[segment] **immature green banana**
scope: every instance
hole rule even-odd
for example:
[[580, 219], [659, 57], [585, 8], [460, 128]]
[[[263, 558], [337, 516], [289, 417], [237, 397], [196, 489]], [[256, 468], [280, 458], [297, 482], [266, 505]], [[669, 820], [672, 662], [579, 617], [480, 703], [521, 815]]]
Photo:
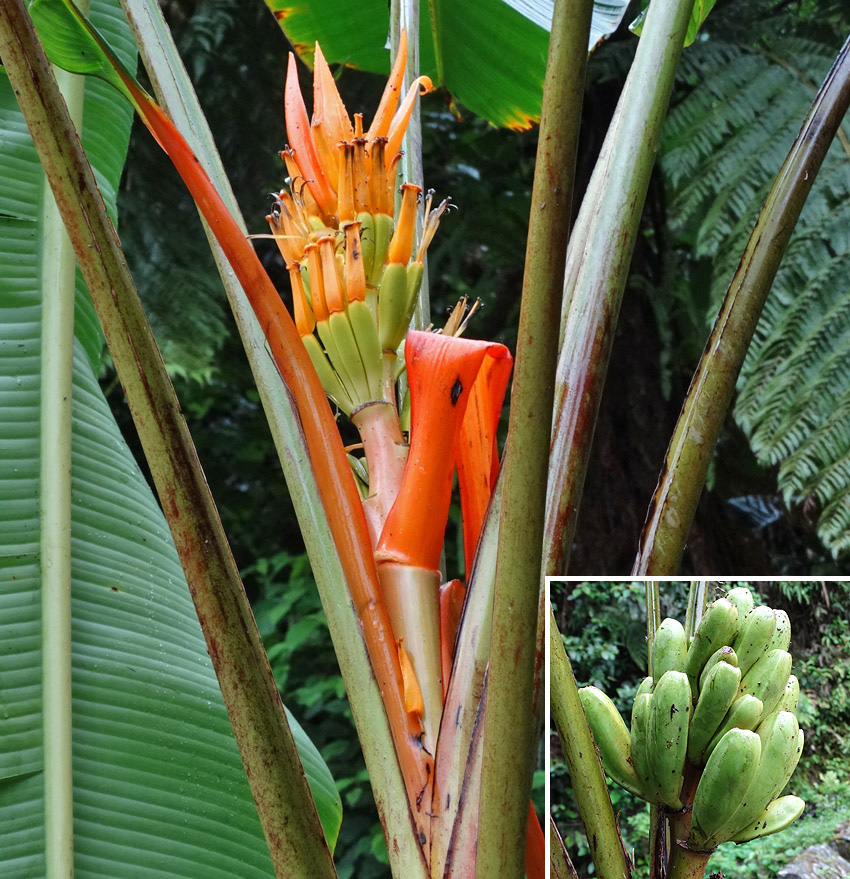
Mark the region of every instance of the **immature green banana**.
[[744, 800], [757, 772], [761, 748], [761, 740], [755, 732], [733, 729], [725, 734], [709, 759], [698, 784], [693, 804], [691, 846], [705, 851], [714, 848], [725, 827], [729, 824], [740, 804]]
[[795, 714], [799, 703], [800, 685], [796, 676], [792, 674], [789, 678], [787, 683], [785, 692], [780, 700], [777, 710], [785, 710]]
[[720, 598], [709, 607], [690, 644], [685, 661], [685, 670], [689, 679], [692, 692], [697, 693], [699, 677], [706, 662], [716, 650], [733, 642], [738, 631], [738, 609], [725, 598]]
[[743, 678], [739, 690], [742, 695], [749, 694], [758, 697], [764, 704], [763, 712], [765, 717], [769, 715], [775, 710], [785, 693], [791, 670], [792, 660], [790, 654], [783, 650], [776, 649], [769, 652], [756, 662]]
[[787, 650], [790, 644], [791, 634], [791, 629], [790, 620], [787, 613], [783, 610], [773, 610], [776, 620], [776, 629], [768, 645], [768, 650], [775, 649]]
[[785, 796], [771, 802], [765, 810], [752, 824], [740, 831], [732, 838], [735, 843], [742, 843], [778, 832], [785, 829], [801, 815], [805, 807], [805, 802], [797, 796]]
[[738, 657], [738, 663], [744, 676], [750, 669], [768, 650], [768, 646], [775, 633], [777, 619], [773, 610], [764, 604], [753, 609], [743, 621], [736, 639], [732, 645]]
[[651, 762], [649, 758], [649, 726], [651, 718], [652, 693], [645, 692], [637, 694], [633, 707], [631, 721], [630, 744], [630, 756], [632, 765], [645, 792], [643, 798], [660, 805], [660, 800], [655, 794], [656, 786], [652, 775]]
[[674, 809], [681, 809], [683, 804], [680, 798], [688, 746], [688, 732], [692, 706], [690, 685], [686, 674], [672, 670], [665, 673], [657, 683], [653, 692], [649, 731], [649, 762], [657, 794], [666, 805]]
[[640, 797], [646, 799], [646, 793], [631, 762], [630, 753], [630, 733], [618, 710], [609, 697], [595, 687], [584, 687], [579, 690], [579, 695], [601, 758], [603, 767], [610, 778], [622, 787]]
[[725, 734], [730, 730], [736, 728], [743, 730], [755, 730], [763, 714], [763, 703], [756, 696], [744, 695], [737, 698], [733, 703], [722, 723], [702, 755], [703, 760], [707, 761]]
[[743, 587], [736, 587], [727, 592], [725, 598], [738, 608], [739, 615], [739, 620], [742, 622], [745, 616], [751, 612], [755, 605], [754, 599], [750, 589]]
[[672, 670], [680, 672], [684, 670], [684, 662], [688, 647], [686, 634], [682, 625], [679, 621], [671, 618], [665, 618], [656, 631], [652, 646], [652, 672], [655, 679], [660, 680], [666, 672]]
[[757, 732], [761, 741], [761, 751], [758, 771], [743, 801], [725, 829], [724, 834], [727, 839], [732, 838], [758, 818], [768, 805], [784, 788], [790, 775], [787, 770], [796, 768], [799, 726], [795, 717], [789, 712], [780, 712], [761, 724]]
[[705, 681], [715, 665], [722, 660], [730, 665], [737, 667], [738, 663], [737, 657], [733, 649], [727, 645], [714, 652], [706, 662], [700, 675], [699, 684], [699, 691], [701, 692], [705, 685]]
[[738, 690], [741, 680], [741, 674], [738, 668], [721, 661], [714, 665], [705, 682], [694, 710], [689, 732], [687, 754], [690, 761], [698, 766], [703, 762], [702, 755], [738, 695]]
[[635, 698], [646, 693], [651, 693], [654, 681], [653, 677], [647, 675], [641, 682], [638, 688]]

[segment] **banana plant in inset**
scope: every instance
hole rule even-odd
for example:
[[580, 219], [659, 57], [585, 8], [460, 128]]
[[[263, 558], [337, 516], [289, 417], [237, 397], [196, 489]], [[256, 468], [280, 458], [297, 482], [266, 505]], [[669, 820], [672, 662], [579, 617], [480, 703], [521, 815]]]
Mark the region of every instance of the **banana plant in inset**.
[[673, 619], [664, 619], [649, 642], [649, 674], [638, 687], [629, 728], [608, 696], [593, 686], [580, 689], [579, 695], [598, 746], [603, 768], [614, 782], [652, 805], [658, 811], [661, 827], [659, 852], [665, 874], [673, 879], [700, 879], [716, 846], [728, 841], [743, 843], [783, 830], [800, 816], [806, 804], [797, 795], [780, 796], [791, 778], [803, 751], [804, 736], [795, 716], [800, 690], [788, 649], [792, 632], [786, 612], [755, 604], [752, 593], [746, 587], [734, 587], [699, 614], [682, 624]]

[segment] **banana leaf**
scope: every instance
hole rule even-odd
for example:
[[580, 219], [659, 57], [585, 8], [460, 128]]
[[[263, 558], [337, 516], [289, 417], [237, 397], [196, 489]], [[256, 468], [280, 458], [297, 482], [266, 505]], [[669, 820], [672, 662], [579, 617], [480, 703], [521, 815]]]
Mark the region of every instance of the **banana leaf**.
[[[189, 593], [164, 517], [121, 435], [97, 382], [104, 339], [78, 274], [76, 288], [72, 447], [72, 666], [75, 871], [78, 877], [196, 877], [270, 877], [272, 872], [266, 845]], [[7, 79], [0, 75], [0, 526], [0, 864], [3, 877], [27, 879], [44, 873], [44, 794], [42, 665], [39, 479], [41, 304], [43, 288], [54, 281], [41, 267], [44, 177]], [[83, 137], [112, 217], [126, 149], [133, 112], [108, 85], [92, 80], [86, 85]], [[335, 842], [341, 818], [340, 801], [328, 769], [298, 726], [293, 728], [329, 842]], [[90, 14], [128, 65], [134, 63], [135, 51], [118, 3], [95, 0]]]

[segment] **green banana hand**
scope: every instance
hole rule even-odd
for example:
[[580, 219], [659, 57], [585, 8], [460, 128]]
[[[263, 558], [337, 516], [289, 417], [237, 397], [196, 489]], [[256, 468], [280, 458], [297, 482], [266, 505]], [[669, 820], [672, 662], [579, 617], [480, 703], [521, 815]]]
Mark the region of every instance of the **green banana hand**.
[[725, 598], [737, 608], [739, 613], [739, 620], [742, 622], [745, 616], [751, 612], [755, 605], [754, 599], [750, 589], [743, 587], [735, 587], [725, 594]]
[[686, 634], [682, 625], [679, 621], [671, 618], [665, 618], [659, 626], [653, 639], [652, 650], [652, 666], [651, 670], [655, 679], [660, 680], [666, 672], [672, 670], [680, 672], [684, 670], [684, 662], [688, 647]]
[[718, 839], [732, 819], [740, 804], [745, 798], [758, 770], [762, 742], [756, 733], [733, 728], [724, 735], [709, 759], [698, 784], [693, 804], [691, 842], [694, 847], [701, 850], [712, 850], [718, 843]]
[[737, 654], [742, 674], [745, 675], [759, 659], [763, 657], [768, 650], [768, 646], [775, 633], [777, 619], [773, 610], [764, 604], [753, 609], [742, 622], [739, 633], [732, 646]]
[[630, 753], [630, 733], [615, 705], [603, 692], [594, 687], [584, 687], [579, 690], [579, 695], [587, 717], [605, 771], [614, 782], [639, 797], [647, 799], [646, 793], [632, 764]]
[[703, 761], [703, 754], [738, 695], [738, 690], [741, 680], [741, 674], [738, 668], [721, 661], [713, 666], [700, 693], [693, 715], [688, 736], [688, 745], [687, 752], [688, 758], [694, 765], [701, 765]]
[[801, 815], [805, 807], [805, 802], [797, 796], [785, 796], [771, 802], [765, 810], [752, 824], [740, 831], [733, 837], [733, 841], [737, 843], [747, 842], [760, 837], [767, 836], [785, 829]]
[[653, 694], [649, 730], [649, 761], [657, 795], [670, 808], [681, 809], [683, 804], [680, 796], [688, 747], [688, 732], [692, 705], [690, 685], [686, 674], [672, 670], [665, 673], [656, 684]]
[[749, 695], [740, 696], [734, 701], [725, 718], [702, 755], [703, 760], [707, 761], [725, 734], [730, 730], [736, 728], [743, 730], [755, 730], [763, 715], [763, 703], [757, 697]]
[[742, 802], [724, 831], [725, 840], [731, 838], [755, 821], [785, 786], [790, 778], [789, 767], [792, 774], [799, 757], [797, 752], [799, 728], [796, 718], [789, 712], [779, 712], [762, 723], [757, 732], [761, 741], [761, 751], [758, 771], [746, 795], [746, 800]]
[[776, 649], [769, 652], [756, 662], [744, 676], [738, 691], [743, 695], [748, 694], [758, 697], [764, 704], [763, 712], [765, 717], [773, 713], [785, 693], [790, 676], [792, 661], [790, 654], [783, 650]]
[[707, 677], [715, 665], [722, 660], [730, 665], [737, 667], [738, 663], [737, 657], [733, 649], [729, 646], [725, 646], [714, 652], [706, 662], [700, 675], [699, 684], [700, 693], [704, 688]]
[[685, 671], [688, 676], [692, 692], [697, 693], [699, 677], [706, 662], [717, 649], [733, 643], [738, 631], [738, 609], [725, 598], [720, 598], [709, 607], [690, 644], [685, 661]]

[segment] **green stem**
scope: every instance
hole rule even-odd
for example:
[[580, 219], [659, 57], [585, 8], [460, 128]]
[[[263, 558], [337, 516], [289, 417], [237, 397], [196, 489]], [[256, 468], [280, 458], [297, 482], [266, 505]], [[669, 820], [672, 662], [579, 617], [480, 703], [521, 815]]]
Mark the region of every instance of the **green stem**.
[[551, 607], [549, 613], [550, 687], [551, 716], [559, 735], [597, 875], [602, 879], [620, 879], [631, 876], [631, 869], [617, 827], [612, 805], [596, 748], [580, 699], [570, 663], [565, 650]]
[[686, 635], [689, 639], [693, 637], [704, 615], [708, 603], [709, 585], [707, 580], [696, 580], [690, 582], [686, 617], [684, 627]]
[[[406, 30], [408, 42], [407, 64], [402, 90], [402, 95], [419, 75], [420, 39], [420, 0], [390, 0], [391, 64], [396, 58], [401, 30]], [[414, 183], [424, 191], [424, 174], [422, 156], [422, 132], [420, 104], [416, 101], [402, 143], [401, 177], [403, 181]], [[425, 269], [411, 325], [413, 329], [424, 330], [430, 323], [430, 298], [426, 256], [424, 261]], [[419, 210], [416, 219], [416, 241], [420, 240], [424, 226], [424, 214]]]
[[647, 665], [648, 675], [653, 676], [652, 655], [652, 645], [656, 632], [661, 621], [659, 584], [657, 580], [647, 580], [645, 586], [646, 597], [647, 641], [648, 661]]
[[299, 759], [241, 582], [178, 404], [142, 309], [96, 184], [22, 0], [10, 0], [0, 5], [0, 54], [23, 111], [70, 236], [122, 382], [181, 559], [216, 670], [269, 847], [274, 868], [278, 877], [332, 877], [336, 875]]
[[[670, 853], [667, 865], [666, 879], [702, 879], [708, 862], [715, 849], [708, 851], [693, 850], [688, 847], [687, 841], [691, 834], [692, 812], [691, 807], [675, 812], [669, 813], [670, 827]], [[682, 796], [683, 801], [688, 805], [692, 804], [694, 795], [701, 773], [696, 767], [691, 766], [686, 772]]]
[[409, 450], [404, 441], [395, 407], [391, 402], [376, 401], [360, 407], [352, 413], [351, 420], [358, 430], [364, 449], [369, 478], [369, 494], [363, 503], [373, 547], [376, 546], [387, 517], [398, 494]]
[[802, 209], [833, 138], [850, 103], [850, 41], [848, 37], [814, 101], [808, 115], [768, 195], [726, 295], [686, 397], [665, 458], [658, 485], [653, 497], [633, 570], [634, 574], [676, 574], [718, 437], [723, 426], [741, 368], [767, 296]]
[[[76, 258], [58, 209], [45, 178], [40, 276], [42, 288], [40, 482], [42, 641], [42, 682], [44, 773], [44, 835], [46, 879], [73, 879], [74, 866], [72, 742], [71, 549], [72, 394], [74, 367], [74, 325]], [[57, 80], [76, 125], [82, 120], [85, 79], [58, 70]]]
[[[346, 579], [323, 506], [294, 403], [268, 353], [265, 338], [241, 285], [208, 227], [204, 224], [257, 386], [307, 550], [362, 747], [372, 789], [387, 841], [392, 873], [422, 879], [425, 873], [422, 851], [412, 831], [406, 793], [398, 762], [385, 757], [394, 750], [392, 735], [358, 618], [345, 587]], [[237, 222], [246, 229], [193, 87], [155, 0], [122, 0], [148, 74], [159, 98], [177, 125], [187, 134], [190, 145], [206, 167]]]
[[591, 9], [590, 0], [559, 0], [555, 4], [545, 82], [533, 190], [506, 455], [505, 455], [495, 582], [487, 709], [485, 717], [479, 831], [476, 876], [521, 877], [523, 868], [525, 832], [532, 771], [535, 641], [541, 584], [541, 558], [553, 392], [563, 274], [569, 223]]
[[694, 0], [671, 0], [650, 5], [637, 52], [612, 124], [615, 129], [604, 169], [591, 189], [598, 198], [585, 213], [586, 236], [573, 291], [565, 294], [571, 299], [558, 366], [552, 446], [552, 477], [548, 493], [544, 571], [549, 576], [566, 572], [613, 337], [664, 118]]
[[479, 548], [471, 575], [457, 639], [453, 668], [445, 701], [435, 762], [435, 775], [432, 812], [437, 816], [433, 830], [431, 860], [432, 879], [442, 879], [464, 788], [476, 726], [478, 721], [489, 655], [498, 530], [498, 513], [501, 503], [502, 479], [498, 478], [491, 499], [491, 509], [496, 515], [487, 515], [479, 541]]
[[578, 876], [554, 821], [550, 816], [549, 820], [550, 826], [550, 879], [578, 879]]

